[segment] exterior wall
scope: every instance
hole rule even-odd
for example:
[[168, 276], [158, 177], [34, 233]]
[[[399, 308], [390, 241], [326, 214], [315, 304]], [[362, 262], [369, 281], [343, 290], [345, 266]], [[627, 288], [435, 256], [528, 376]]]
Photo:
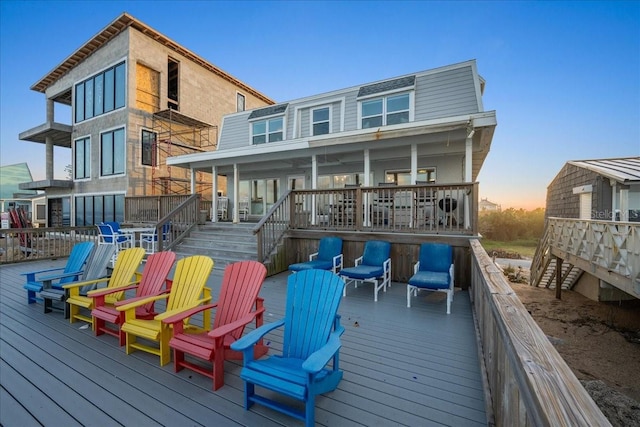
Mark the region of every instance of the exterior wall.
[[[592, 171], [567, 163], [554, 179], [547, 189], [546, 210], [545, 217], [579, 218], [579, 194], [573, 194], [573, 188], [586, 185], [593, 185], [592, 202], [592, 215], [595, 217], [603, 215], [611, 211], [611, 189], [609, 183], [603, 177]], [[606, 219], [604, 218], [593, 218], [596, 219]]]
[[[406, 92], [414, 92], [414, 122], [475, 113], [479, 112], [480, 101], [477, 97], [476, 81], [472, 62], [462, 66], [454, 66], [422, 73], [416, 73], [415, 89], [407, 88]], [[362, 85], [298, 100], [290, 102], [285, 113], [285, 140], [310, 137], [310, 113], [311, 109], [321, 106], [331, 106], [332, 112], [331, 133], [341, 133], [341, 124], [345, 123], [342, 131], [354, 131], [358, 129], [358, 92]], [[226, 116], [220, 136], [220, 149], [232, 149], [251, 145], [250, 132], [249, 112], [241, 114]]]

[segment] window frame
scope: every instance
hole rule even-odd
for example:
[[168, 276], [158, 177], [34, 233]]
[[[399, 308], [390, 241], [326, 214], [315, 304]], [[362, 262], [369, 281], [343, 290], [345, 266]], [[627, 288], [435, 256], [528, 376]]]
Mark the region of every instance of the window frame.
[[[108, 178], [126, 175], [126, 148], [127, 144], [126, 142], [127, 138], [126, 127], [122, 126], [121, 127], [117, 127], [100, 132], [99, 137], [100, 151], [99, 164], [100, 178]], [[115, 151], [116, 145], [119, 141], [115, 141], [115, 134], [121, 130], [123, 135], [122, 144], [122, 171], [116, 171], [116, 160]], [[111, 161], [112, 173], [105, 173], [105, 147], [104, 149], [105, 141], [102, 139], [108, 134], [112, 135], [110, 154], [111, 152]]]
[[[283, 115], [277, 115], [279, 116], [264, 117], [254, 120], [250, 122], [250, 131], [251, 135], [250, 137], [252, 145], [259, 145], [271, 143], [285, 141], [286, 117]], [[282, 121], [281, 130], [277, 131], [271, 131], [271, 123], [278, 120]], [[265, 127], [265, 133], [254, 133], [255, 126], [264, 123]], [[270, 136], [280, 133], [282, 134], [281, 139], [271, 140]], [[265, 140], [262, 142], [255, 142], [257, 136], [264, 136]]]
[[[151, 167], [157, 166], [158, 153], [158, 149], [157, 144], [158, 133], [148, 129], [144, 128], [141, 129], [140, 140], [141, 149], [140, 156], [141, 164], [142, 166]], [[145, 149], [145, 134], [154, 135], [154, 138], [150, 141], [151, 145], [146, 151]], [[145, 153], [147, 150], [150, 154], [149, 163], [145, 163]]]
[[[73, 143], [73, 181], [83, 181], [91, 179], [91, 135], [87, 135], [82, 137], [75, 139]], [[78, 162], [82, 159], [79, 159], [78, 152], [78, 144], [81, 142], [83, 145], [83, 157], [82, 161], [83, 165], [83, 175], [79, 177], [77, 173], [78, 169]]]
[[[310, 108], [309, 115], [310, 124], [309, 128], [309, 132], [310, 136], [314, 136], [327, 135], [332, 133], [332, 118], [333, 110], [331, 105], [324, 105], [322, 106]], [[328, 116], [326, 120], [322, 120], [314, 121], [314, 113], [321, 110], [328, 110]], [[327, 133], [315, 133], [315, 126], [318, 124], [323, 124], [327, 123]]]
[[[411, 178], [411, 169], [391, 169], [384, 172], [385, 176], [384, 181], [387, 182], [396, 182], [400, 185], [410, 185], [414, 184], [410, 182]], [[430, 166], [428, 167], [421, 167], [417, 168], [417, 181], [428, 181], [431, 183], [436, 183], [437, 175], [437, 166]], [[409, 182], [398, 182], [398, 175], [403, 175], [408, 177]], [[391, 174], [393, 176], [393, 180], [389, 180]]]
[[[74, 124], [84, 122], [94, 118], [99, 117], [125, 107], [126, 106], [127, 86], [127, 61], [123, 59], [83, 80], [73, 84], [73, 111], [72, 115]], [[98, 87], [100, 93], [96, 93], [96, 87]]]
[[236, 112], [242, 112], [246, 110], [246, 99], [245, 95], [239, 92], [236, 92]]
[[[406, 88], [402, 88], [402, 90], [379, 93], [358, 99], [358, 107], [357, 111], [358, 119], [358, 129], [370, 129], [378, 127], [402, 124], [406, 123], [395, 123], [389, 124], [389, 116], [395, 114], [407, 112], [407, 124], [414, 121], [415, 108], [414, 101], [414, 89], [408, 90]], [[389, 111], [389, 101], [395, 98], [403, 97], [408, 96], [408, 109]], [[373, 114], [365, 116], [363, 112], [363, 106], [377, 101], [381, 102], [382, 111], [378, 114]], [[366, 119], [374, 118], [377, 117], [381, 117], [381, 124], [378, 126], [375, 125], [364, 127], [362, 122]]]

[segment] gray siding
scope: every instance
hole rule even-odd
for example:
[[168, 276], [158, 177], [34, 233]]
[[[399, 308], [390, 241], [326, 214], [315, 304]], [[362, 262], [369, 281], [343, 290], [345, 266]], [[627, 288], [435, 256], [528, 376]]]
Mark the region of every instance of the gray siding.
[[[472, 64], [461, 66], [434, 72], [425, 72], [416, 74], [415, 91], [415, 106], [414, 121], [420, 121], [475, 113], [479, 112], [480, 103], [476, 95], [476, 81]], [[305, 138], [311, 136], [310, 123], [310, 109], [322, 106], [324, 101], [333, 108], [332, 115], [332, 133], [340, 133], [340, 126], [342, 110], [341, 102], [334, 101], [339, 98], [345, 99], [344, 118], [344, 131], [353, 131], [358, 129], [358, 91], [362, 87], [358, 86], [321, 95], [314, 97], [291, 101], [286, 112], [286, 134], [285, 139], [290, 140], [297, 136], [294, 125], [300, 129], [300, 137]], [[250, 127], [247, 115], [226, 116], [224, 123], [219, 149], [235, 148], [252, 144], [249, 139]], [[294, 121], [297, 106], [313, 104], [312, 106], [299, 108], [298, 124]], [[386, 95], [382, 92], [380, 96]]]
[[545, 215], [546, 217], [579, 218], [580, 212], [580, 198], [579, 194], [573, 194], [573, 188], [588, 185], [593, 185], [592, 202], [592, 211], [596, 218], [601, 214], [603, 215], [611, 210], [611, 189], [608, 183], [608, 179], [605, 179], [600, 175], [592, 171], [570, 164], [566, 164], [548, 187], [547, 192]]

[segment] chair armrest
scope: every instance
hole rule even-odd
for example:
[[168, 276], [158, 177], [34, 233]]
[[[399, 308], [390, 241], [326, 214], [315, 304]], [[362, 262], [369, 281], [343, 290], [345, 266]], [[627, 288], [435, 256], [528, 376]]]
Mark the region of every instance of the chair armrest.
[[165, 294], [167, 294], [171, 291], [168, 289], [164, 290], [162, 290], [157, 293], [153, 295], [149, 295], [136, 297], [129, 298], [121, 301], [117, 301], [114, 303], [114, 307], [123, 306], [130, 303], [135, 303], [139, 301], [153, 296], [157, 296]]
[[142, 297], [138, 298], [134, 298], [130, 300], [126, 300], [128, 304], [124, 304], [120, 306], [114, 307], [119, 311], [127, 311], [138, 307], [146, 304], [152, 302], [159, 300], [168, 298], [169, 294], [161, 294], [161, 295]]
[[243, 351], [249, 348], [256, 343], [265, 335], [272, 330], [284, 325], [285, 321], [286, 320], [283, 319], [264, 325], [256, 329], [245, 335], [235, 342], [231, 344], [231, 349], [235, 351]]
[[316, 252], [309, 255], [309, 261], [314, 261], [312, 260], [318, 256], [318, 252]]
[[310, 355], [302, 364], [302, 368], [309, 373], [317, 373], [321, 371], [333, 357], [335, 354], [341, 347], [340, 335], [339, 331], [331, 332], [328, 342], [322, 347]]
[[41, 277], [36, 281], [45, 282], [50, 282], [54, 280], [77, 276], [81, 275], [84, 272], [81, 270], [79, 271], [66, 273], [50, 275], [42, 277]]
[[336, 255], [338, 256], [333, 257], [333, 266], [334, 268], [343, 266], [343, 254]]
[[64, 289], [68, 289], [77, 288], [96, 283], [106, 282], [110, 279], [109, 277], [106, 277], [102, 278], [91, 280], [65, 284], [61, 287]]
[[174, 324], [184, 320], [200, 312], [214, 308], [218, 306], [217, 301], [216, 303], [199, 306], [189, 309], [190, 310], [181, 311], [177, 314], [161, 319], [163, 323], [170, 324]]
[[137, 288], [138, 283], [137, 281], [122, 286], [92, 290], [87, 293], [87, 297], [97, 298], [95, 297], [104, 296], [113, 293]]
[[[28, 281], [34, 281], [35, 279], [35, 275], [37, 274], [44, 273], [61, 270], [64, 270], [65, 267], [60, 267], [56, 268], [53, 268], [35, 271], [23, 273], [20, 273], [21, 275], [26, 276]], [[28, 277], [32, 276], [31, 277], [31, 278]]]
[[454, 263], [452, 263], [449, 270], [450, 274], [450, 289], [454, 290], [454, 274], [455, 272]]
[[195, 302], [191, 305], [187, 307], [183, 307], [176, 309], [164, 312], [159, 314], [154, 317], [154, 320], [164, 321], [164, 319], [168, 319], [174, 316], [179, 315], [183, 313], [193, 309], [193, 308], [197, 308], [202, 304], [208, 301], [205, 299], [203, 300], [199, 300]]
[[356, 266], [360, 265], [362, 263], [363, 257], [363, 256], [356, 258], [354, 264]]
[[265, 311], [263, 307], [260, 309], [255, 311], [248, 314], [240, 319], [228, 324], [224, 325], [213, 330], [208, 333], [208, 335], [214, 338], [218, 338], [223, 337], [237, 329], [245, 326], [253, 321], [257, 315], [262, 313]]
[[419, 270], [420, 265], [420, 261], [419, 261], [414, 264], [414, 268], [413, 270], [414, 274], [417, 274]]
[[383, 262], [383, 268], [385, 272], [389, 272], [391, 268], [391, 258], [389, 258]]

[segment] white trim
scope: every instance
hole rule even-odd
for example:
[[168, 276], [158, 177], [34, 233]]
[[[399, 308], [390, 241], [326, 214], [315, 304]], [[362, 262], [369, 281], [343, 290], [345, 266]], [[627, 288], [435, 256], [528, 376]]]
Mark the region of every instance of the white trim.
[[[408, 109], [408, 123], [414, 123], [415, 113], [415, 106], [414, 95], [415, 91], [412, 89], [401, 88], [404, 90], [390, 91], [366, 97], [358, 98], [356, 103], [357, 113], [357, 130], [361, 130], [376, 129], [389, 126], [395, 126], [400, 124], [388, 125], [387, 122], [388, 115], [390, 114], [387, 110], [387, 101], [390, 96], [407, 94], [409, 98], [408, 101], [409, 106]], [[382, 110], [381, 114], [382, 120], [382, 125], [368, 128], [362, 128], [362, 102], [381, 100], [382, 104]], [[406, 126], [407, 123], [403, 123], [399, 125], [405, 124]], [[378, 116], [370, 116], [374, 118]]]
[[[319, 110], [328, 109], [328, 122], [329, 128], [327, 134], [333, 133], [333, 127], [332, 123], [333, 109], [332, 105], [323, 105], [318, 107], [309, 108], [309, 136], [311, 137], [318, 136], [326, 134], [321, 134], [315, 135], [313, 131], [314, 131], [313, 126], [316, 123], [313, 119], [313, 113]], [[324, 122], [316, 122], [318, 123], [325, 123]]]
[[589, 193], [593, 192], [593, 187], [590, 183], [589, 185], [585, 185], [577, 187], [574, 187], [572, 190], [573, 194], [576, 194]]

